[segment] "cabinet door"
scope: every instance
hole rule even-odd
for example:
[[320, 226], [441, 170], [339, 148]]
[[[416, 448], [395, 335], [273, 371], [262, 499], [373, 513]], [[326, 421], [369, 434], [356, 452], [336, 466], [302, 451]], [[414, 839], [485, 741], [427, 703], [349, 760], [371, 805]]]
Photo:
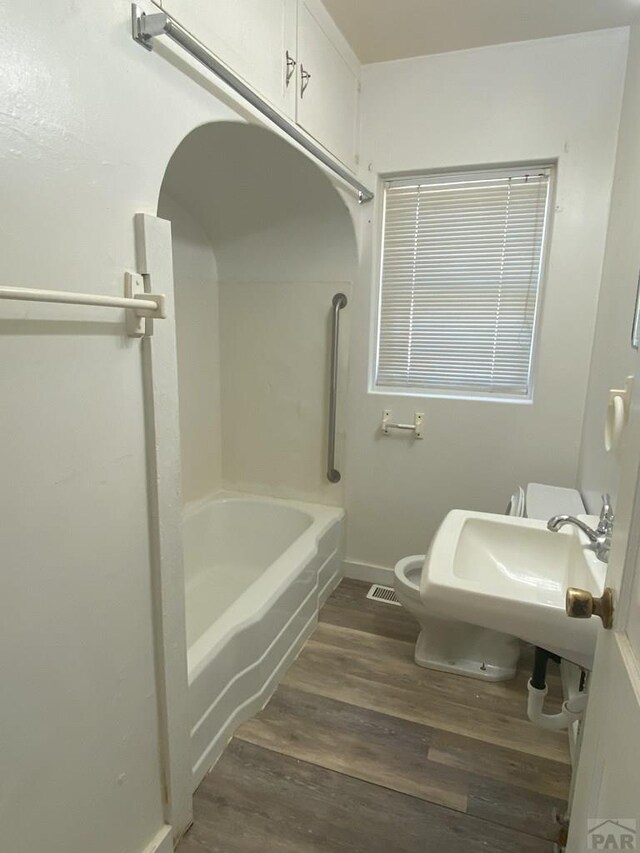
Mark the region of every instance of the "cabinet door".
[[295, 112], [296, 74], [287, 82], [286, 53], [295, 59], [296, 47], [296, 0], [234, 0], [230, 3], [219, 0], [163, 0], [162, 8], [174, 17], [221, 60], [280, 111], [293, 117]]
[[359, 67], [356, 59], [341, 34], [324, 8], [314, 0], [298, 0], [298, 89], [297, 122], [313, 137], [345, 164], [354, 171], [357, 164], [358, 103], [359, 99]]

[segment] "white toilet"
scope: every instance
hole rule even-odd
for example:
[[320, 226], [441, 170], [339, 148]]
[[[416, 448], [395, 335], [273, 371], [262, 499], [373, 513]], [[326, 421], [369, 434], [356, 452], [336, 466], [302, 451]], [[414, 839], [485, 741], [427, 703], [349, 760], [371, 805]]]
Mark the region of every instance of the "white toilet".
[[[520, 650], [520, 641], [514, 637], [466, 623], [442, 618], [420, 596], [420, 577], [429, 558], [429, 554], [405, 557], [395, 565], [394, 587], [399, 601], [416, 619], [422, 628], [414, 652], [415, 663], [423, 667], [491, 681], [509, 680], [515, 676]], [[560, 513], [579, 514], [585, 512], [580, 496], [575, 490], [534, 483], [529, 483], [526, 492], [520, 487], [516, 489], [507, 509], [507, 515], [545, 519]]]
[[402, 559], [395, 565], [395, 591], [402, 605], [414, 616], [421, 626], [421, 631], [416, 644], [414, 655], [415, 662], [423, 667], [490, 681], [509, 680], [515, 676], [520, 652], [520, 641], [514, 637], [469, 624], [441, 618], [422, 601], [420, 594], [420, 579], [427, 556], [417, 555]]
[[[423, 601], [420, 594], [420, 577], [429, 558], [429, 554], [405, 557], [395, 565], [394, 587], [399, 601], [419, 622], [421, 629], [415, 648], [414, 659], [417, 664], [423, 667], [490, 681], [504, 681], [515, 677], [520, 651], [520, 641], [514, 637], [462, 622], [442, 618]], [[520, 486], [513, 494], [506, 513], [515, 516], [523, 516], [525, 511], [525, 492]]]

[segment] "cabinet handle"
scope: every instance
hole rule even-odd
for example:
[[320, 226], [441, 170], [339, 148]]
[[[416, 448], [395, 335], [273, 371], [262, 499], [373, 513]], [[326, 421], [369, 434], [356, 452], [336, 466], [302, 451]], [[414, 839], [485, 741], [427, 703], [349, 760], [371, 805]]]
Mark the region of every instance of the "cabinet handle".
[[286, 86], [288, 87], [292, 78], [294, 74], [297, 63], [295, 59], [291, 55], [287, 49], [286, 54]]
[[311, 76], [309, 72], [305, 70], [303, 65], [301, 63], [301, 86], [300, 97], [303, 97], [309, 83]]

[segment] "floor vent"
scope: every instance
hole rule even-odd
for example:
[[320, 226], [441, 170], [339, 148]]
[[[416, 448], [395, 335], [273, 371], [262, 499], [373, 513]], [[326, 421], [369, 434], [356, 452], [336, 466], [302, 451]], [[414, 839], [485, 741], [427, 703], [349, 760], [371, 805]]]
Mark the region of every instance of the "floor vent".
[[373, 584], [369, 590], [366, 597], [373, 600], [395, 605], [401, 606], [394, 589], [390, 587], [378, 584]]

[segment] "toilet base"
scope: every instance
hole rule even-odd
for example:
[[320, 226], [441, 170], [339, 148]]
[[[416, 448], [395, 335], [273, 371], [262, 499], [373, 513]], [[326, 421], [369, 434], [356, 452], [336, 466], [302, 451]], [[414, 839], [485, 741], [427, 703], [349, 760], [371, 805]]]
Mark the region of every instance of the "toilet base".
[[[518, 641], [511, 638], [503, 638], [510, 641], [504, 650], [508, 654], [470, 656], [456, 655], [453, 649], [449, 648], [443, 654], [442, 643], [431, 643], [428, 631], [422, 630], [416, 643], [414, 655], [415, 664], [428, 669], [456, 674], [481, 680], [495, 682], [511, 680], [515, 677], [517, 670], [517, 662], [519, 655], [515, 645]], [[496, 657], [505, 658], [497, 661]], [[503, 635], [495, 635], [501, 639]]]
[[416, 643], [414, 658], [416, 664], [424, 668], [451, 673], [486, 681], [506, 681], [515, 678], [521, 649], [520, 641], [515, 637], [480, 626], [442, 617], [429, 606], [429, 600], [423, 600], [420, 594], [420, 575], [429, 558], [422, 555], [415, 555], [399, 561], [395, 568], [395, 591], [400, 602], [419, 623], [421, 630]]

